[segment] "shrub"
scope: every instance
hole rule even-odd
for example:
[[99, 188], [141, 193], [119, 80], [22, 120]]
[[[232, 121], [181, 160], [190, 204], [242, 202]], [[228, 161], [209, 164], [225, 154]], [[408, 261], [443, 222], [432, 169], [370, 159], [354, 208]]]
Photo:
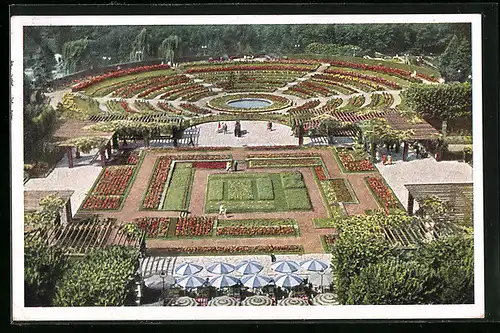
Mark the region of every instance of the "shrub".
[[270, 178], [266, 178], [262, 177], [264, 178], [257, 178], [256, 183], [258, 200], [273, 200], [274, 198], [274, 193], [273, 186], [272, 182]]
[[54, 300], [54, 306], [119, 306], [124, 305], [126, 299], [133, 291], [135, 275], [138, 267], [138, 250], [120, 246], [113, 246], [105, 249], [95, 249], [82, 259], [74, 263], [64, 274], [57, 284], [57, 291]]
[[304, 188], [305, 186], [302, 174], [299, 172], [284, 172], [280, 174], [280, 175], [283, 187], [284, 188], [286, 189], [291, 188]]

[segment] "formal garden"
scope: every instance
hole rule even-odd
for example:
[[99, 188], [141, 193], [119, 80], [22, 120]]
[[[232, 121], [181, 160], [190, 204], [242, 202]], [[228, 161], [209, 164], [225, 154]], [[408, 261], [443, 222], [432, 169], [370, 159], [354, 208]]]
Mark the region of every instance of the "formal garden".
[[[67, 204], [52, 196], [40, 201], [36, 210], [25, 213], [27, 303], [33, 306], [133, 305], [137, 290], [162, 289], [162, 305], [322, 305], [355, 304], [440, 304], [473, 302], [472, 200], [463, 196], [473, 190], [455, 190], [451, 196], [435, 182], [423, 189], [408, 187], [387, 171], [422, 162], [462, 161], [472, 166], [472, 88], [470, 77], [449, 70], [460, 42], [439, 30], [434, 32], [448, 42], [440, 47], [441, 58], [397, 56], [350, 56], [355, 46], [311, 42], [302, 49], [277, 56], [250, 52], [241, 45], [236, 55], [183, 60], [180, 54], [193, 46], [174, 35], [155, 41], [159, 55], [144, 57], [152, 48], [150, 31], [144, 27], [130, 39], [125, 63], [88, 69], [83, 64], [91, 61], [85, 50], [96, 42], [83, 39], [63, 43], [67, 74], [62, 79], [36, 81], [38, 87], [27, 85], [25, 103], [25, 191], [39, 190], [39, 181], [57, 189], [61, 170], [74, 177], [71, 187], [77, 207], [70, 215], [69, 227], [58, 226], [59, 212]], [[247, 260], [260, 256], [258, 265], [272, 277], [229, 276], [238, 266], [214, 269], [206, 263], [216, 257], [235, 261], [234, 256]], [[160, 271], [175, 279], [171, 297], [166, 297], [159, 270], [146, 277], [138, 263], [149, 258], [178, 258], [183, 263]], [[414, 174], [415, 183], [427, 171], [419, 168]], [[156, 286], [149, 288], [145, 279], [156, 277]], [[270, 269], [261, 256], [274, 258]], [[178, 270], [185, 265], [190, 267], [185, 275]], [[274, 264], [276, 254], [284, 259]], [[204, 267], [209, 273], [197, 275]], [[251, 137], [257, 144], [245, 143]]]

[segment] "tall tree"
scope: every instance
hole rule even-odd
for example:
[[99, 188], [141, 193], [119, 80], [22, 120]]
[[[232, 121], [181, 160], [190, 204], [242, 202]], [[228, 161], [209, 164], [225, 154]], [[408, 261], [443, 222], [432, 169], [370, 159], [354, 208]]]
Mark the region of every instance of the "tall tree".
[[454, 35], [443, 54], [439, 58], [439, 62], [438, 67], [443, 77], [448, 81], [455, 81], [464, 82], [471, 73], [471, 43], [465, 38], [460, 38]]
[[167, 38], [163, 40], [158, 50], [159, 57], [163, 59], [167, 62], [173, 63], [175, 55], [175, 52], [178, 48], [180, 43], [180, 39], [177, 35], [172, 35]]
[[130, 61], [144, 61], [150, 53], [151, 51], [150, 38], [148, 30], [144, 27], [136, 37], [132, 45], [132, 49], [129, 56]]
[[64, 44], [63, 49], [63, 61], [66, 74], [70, 74], [77, 71], [78, 66], [81, 62], [87, 49], [89, 43], [87, 38], [71, 41]]

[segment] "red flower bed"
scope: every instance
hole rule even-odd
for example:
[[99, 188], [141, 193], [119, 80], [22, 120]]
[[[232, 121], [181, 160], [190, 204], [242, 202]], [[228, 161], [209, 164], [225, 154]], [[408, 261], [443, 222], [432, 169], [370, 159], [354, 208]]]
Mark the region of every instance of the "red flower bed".
[[378, 201], [383, 207], [384, 211], [389, 215], [390, 209], [399, 208], [399, 203], [397, 199], [392, 192], [386, 185], [382, 178], [376, 177], [372, 177], [370, 176], [365, 178], [367, 183], [372, 190], [376, 197]]
[[424, 79], [431, 82], [437, 82], [435, 83], [439, 82], [439, 80], [433, 77], [429, 76], [425, 74], [419, 73], [417, 73], [416, 76], [420, 78]]
[[175, 236], [179, 237], [202, 236], [210, 236], [211, 234], [215, 219], [212, 217], [190, 217], [186, 218], [179, 218], [176, 225]]
[[374, 82], [390, 87], [394, 89], [402, 89], [401, 86], [391, 81], [376, 76], [372, 76], [354, 72], [335, 69], [327, 69], [324, 73], [331, 74], [336, 74], [354, 77], [360, 79], [366, 80]]
[[247, 158], [279, 158], [300, 157], [320, 157], [322, 153], [316, 152], [305, 152], [289, 153], [283, 152], [285, 153], [263, 153], [259, 154], [255, 153], [251, 153], [247, 155]]
[[323, 181], [321, 180], [326, 180], [327, 178], [325, 174], [322, 166], [315, 166], [314, 169], [316, 174], [318, 178], [318, 180]]
[[137, 218], [135, 221], [140, 229], [146, 232], [146, 237], [166, 237], [167, 235], [170, 222], [170, 218], [166, 217], [144, 217], [142, 218]]
[[209, 67], [197, 68], [192, 68], [187, 70], [186, 72], [189, 73], [217, 72], [232, 71], [255, 71], [253, 70], [260, 71], [295, 71], [304, 72], [311, 71], [311, 68], [307, 67], [288, 65], [283, 66], [275, 65], [241, 65]]
[[120, 166], [118, 167], [108, 167], [104, 169], [104, 171], [97, 184], [93, 189], [91, 193], [93, 195], [122, 195], [124, 194], [131, 179], [134, 171], [134, 166]]
[[212, 113], [209, 109], [203, 108], [200, 107], [194, 104], [187, 103], [184, 103], [180, 104], [181, 107], [191, 112], [198, 114], [208, 114]]
[[302, 105], [297, 107], [291, 108], [288, 111], [288, 113], [295, 113], [299, 111], [307, 110], [312, 109], [319, 105], [321, 102], [318, 100], [313, 100], [307, 102]]
[[255, 226], [251, 227], [239, 226], [229, 226], [227, 227], [218, 228], [216, 234], [220, 236], [251, 236], [249, 237], [258, 236], [276, 236], [291, 235], [295, 235], [295, 228], [292, 226]]
[[337, 237], [337, 235], [333, 234], [326, 234], [328, 235], [323, 235], [323, 239], [329, 250], [333, 250], [332, 249]]
[[144, 199], [142, 207], [145, 209], [157, 209], [160, 203], [161, 197], [166, 184], [167, 179], [169, 170], [171, 163], [170, 157], [160, 157], [157, 164], [155, 169], [154, 169], [152, 177]]
[[233, 148], [231, 147], [177, 147], [176, 150], [183, 151], [219, 151], [230, 150]]
[[123, 197], [119, 196], [100, 196], [90, 195], [86, 197], [82, 206], [82, 209], [87, 210], [115, 210], [119, 208], [122, 201]]
[[266, 245], [262, 246], [204, 246], [182, 247], [169, 247], [161, 249], [170, 252], [177, 252], [189, 254], [202, 254], [206, 253], [215, 254], [227, 254], [250, 253], [303, 253], [303, 247], [300, 245]]
[[378, 66], [350, 62], [340, 61], [324, 60], [332, 65], [332, 66], [350, 68], [373, 71], [383, 73], [394, 75], [403, 78], [412, 82], [419, 82], [419, 80], [416, 80], [411, 77], [411, 72], [405, 70], [377, 65]]
[[125, 111], [125, 112], [130, 113], [135, 113], [137, 112], [131, 109], [126, 101], [122, 101], [121, 100], [120, 105]]
[[193, 165], [194, 168], [209, 169], [225, 169], [226, 167], [226, 162], [224, 161], [208, 161], [206, 162], [194, 162]]
[[76, 85], [71, 88], [73, 92], [77, 91], [82, 90], [94, 84], [108, 79], [113, 78], [124, 76], [136, 73], [158, 70], [167, 69], [171, 67], [167, 65], [151, 65], [149, 66], [144, 66], [133, 68], [115, 71], [110, 72], [97, 76], [92, 77], [87, 80]]
[[185, 154], [187, 155], [177, 155], [179, 156], [174, 159], [182, 161], [199, 160], [209, 160], [207, 161], [214, 160], [226, 160], [231, 159], [232, 156], [230, 155], [189, 155]]
[[339, 149], [338, 154], [339, 158], [344, 168], [348, 171], [352, 172], [373, 171], [375, 170], [374, 166], [368, 161], [366, 160], [360, 160], [356, 161], [350, 153], [340, 150]]
[[246, 149], [251, 150], [278, 150], [297, 149], [301, 149], [305, 148], [303, 146], [293, 145], [283, 145], [281, 146], [250, 146], [246, 147]]

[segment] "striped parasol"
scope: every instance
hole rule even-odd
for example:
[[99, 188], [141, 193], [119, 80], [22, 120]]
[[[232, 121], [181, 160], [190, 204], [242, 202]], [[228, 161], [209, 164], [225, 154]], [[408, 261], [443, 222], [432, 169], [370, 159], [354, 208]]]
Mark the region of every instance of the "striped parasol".
[[272, 280], [272, 279], [266, 276], [257, 274], [254, 274], [250, 275], [246, 275], [240, 278], [240, 282], [245, 286], [251, 288], [260, 288], [268, 285]]
[[239, 279], [235, 277], [228, 275], [219, 275], [209, 280], [209, 284], [214, 287], [218, 288], [222, 288], [229, 287], [236, 285], [239, 281]]
[[271, 268], [275, 271], [282, 273], [292, 273], [299, 270], [299, 265], [294, 261], [286, 260], [282, 260], [284, 261], [278, 261], [271, 266]]
[[201, 271], [203, 268], [202, 266], [187, 262], [182, 264], [175, 269], [175, 273], [179, 275], [190, 275], [195, 274]]
[[240, 305], [245, 306], [271, 306], [272, 304], [272, 299], [266, 296], [256, 295], [245, 298]]
[[254, 274], [258, 273], [262, 271], [263, 267], [259, 262], [252, 260], [244, 260], [236, 265], [235, 270], [236, 268], [236, 271], [245, 275], [250, 274]]
[[239, 301], [234, 298], [227, 296], [219, 296], [221, 297], [216, 297], [209, 301], [207, 305], [210, 306], [237, 306], [239, 305]]
[[306, 260], [302, 262], [300, 266], [308, 271], [316, 271], [314, 272], [322, 271], [326, 270], [328, 267], [329, 266], [325, 263], [321, 261], [314, 259], [309, 259], [311, 260]]
[[218, 262], [207, 267], [207, 270], [212, 273], [217, 274], [228, 274], [234, 271], [234, 266], [230, 264], [221, 262]]
[[312, 300], [314, 305], [321, 306], [328, 306], [339, 305], [339, 303], [336, 295], [332, 293], [323, 293], [316, 295]]
[[291, 288], [297, 286], [301, 284], [303, 280], [303, 278], [296, 274], [284, 274], [279, 276], [274, 279], [277, 286], [287, 288]]
[[176, 299], [172, 305], [175, 306], [197, 306], [199, 305], [194, 298], [193, 298], [185, 296], [177, 299]]
[[202, 278], [194, 275], [188, 275], [190, 276], [185, 276], [180, 278], [176, 280], [176, 284], [184, 288], [196, 288], [200, 287], [204, 285], [206, 281]]
[[281, 306], [305, 306], [309, 305], [304, 299], [295, 297], [289, 297], [278, 301], [278, 305]]

